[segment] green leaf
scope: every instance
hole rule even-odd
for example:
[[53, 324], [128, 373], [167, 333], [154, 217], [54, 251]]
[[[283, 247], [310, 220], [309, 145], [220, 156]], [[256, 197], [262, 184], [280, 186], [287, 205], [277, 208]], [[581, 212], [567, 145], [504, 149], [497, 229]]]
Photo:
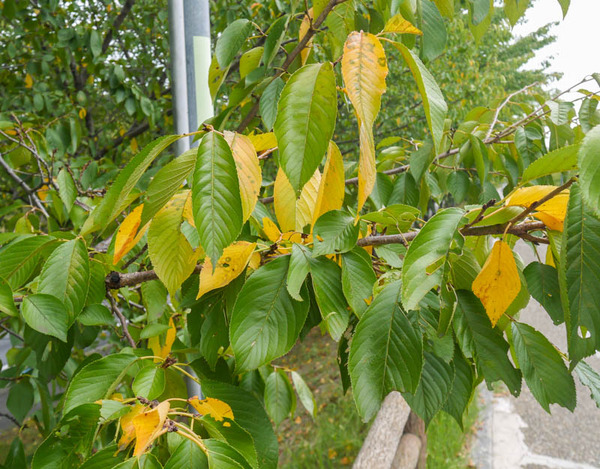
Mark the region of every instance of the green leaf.
[[140, 223], [140, 228], [144, 226], [171, 198], [180, 188], [183, 183], [189, 176], [195, 165], [198, 150], [194, 148], [185, 152], [175, 159], [167, 164], [156, 173], [149, 185], [146, 195]]
[[512, 325], [512, 336], [515, 353], [524, 378], [532, 394], [546, 411], [550, 412], [549, 404], [556, 403], [573, 411], [576, 405], [576, 394], [574, 381], [558, 352], [545, 336], [527, 324], [520, 323], [515, 321]]
[[346, 252], [354, 248], [358, 239], [359, 229], [359, 225], [355, 222], [354, 217], [346, 212], [339, 210], [332, 210], [324, 214], [316, 221], [313, 231], [314, 243], [313, 256], [317, 256], [327, 254], [337, 254]]
[[583, 357], [593, 354], [595, 349], [600, 348], [600, 290], [598, 286], [600, 279], [600, 258], [597, 253], [600, 245], [600, 221], [585, 204], [582, 199], [582, 191], [577, 183], [571, 187], [568, 208], [564, 226], [559, 268], [559, 281], [561, 285], [561, 295], [567, 332], [569, 355], [571, 362], [575, 363]]
[[6, 402], [6, 407], [17, 421], [23, 423], [25, 418], [33, 406], [34, 400], [34, 390], [29, 379], [23, 379], [12, 385], [10, 388]]
[[291, 373], [292, 380], [301, 402], [309, 414], [314, 418], [316, 414], [316, 402], [314, 396], [312, 392], [306, 383], [301, 376], [297, 372], [293, 371]]
[[279, 151], [279, 163], [298, 196], [303, 186], [313, 175], [325, 155], [334, 130], [337, 112], [337, 93], [332, 63], [305, 65], [293, 74], [284, 87], [279, 100], [277, 116], [274, 126], [274, 131], [277, 138]]
[[446, 46], [447, 34], [444, 21], [440, 13], [435, 4], [429, 0], [421, 0], [422, 16], [421, 30], [423, 31], [423, 38], [422, 53], [424, 58], [429, 61], [433, 60], [444, 52]]
[[311, 256], [310, 250], [301, 244], [295, 243], [292, 246], [292, 253], [290, 258], [289, 267], [287, 275], [287, 288], [288, 292], [292, 298], [298, 301], [304, 301], [300, 293], [305, 280], [310, 270], [310, 265], [309, 261]]
[[289, 16], [285, 15], [275, 21], [270, 27], [267, 32], [267, 37], [265, 41], [263, 59], [263, 66], [268, 67], [276, 56], [279, 51], [280, 46], [285, 34], [285, 32]]
[[425, 421], [427, 427], [435, 415], [439, 412], [446, 401], [451, 391], [454, 378], [454, 372], [451, 366], [442, 359], [431, 353], [425, 351], [423, 368], [419, 385], [414, 394], [408, 393], [402, 393], [405, 399], [413, 411]]
[[117, 453], [118, 445], [110, 445], [100, 450], [82, 464], [78, 469], [105, 469], [110, 468], [114, 469], [117, 465], [123, 461], [124, 453]]
[[25, 322], [33, 329], [43, 334], [54, 336], [64, 342], [67, 342], [67, 333], [68, 329], [69, 315], [63, 303], [55, 297], [47, 294], [34, 294], [24, 298], [21, 310]]
[[243, 223], [243, 215], [239, 184], [235, 162], [230, 148], [224, 138], [215, 132], [210, 132], [204, 136], [199, 146], [194, 174], [192, 191], [194, 219], [199, 236], [201, 245], [215, 267], [224, 249], [235, 241], [241, 230]]
[[232, 420], [226, 422], [218, 421], [213, 418], [210, 415], [206, 415], [201, 418], [202, 424], [208, 433], [210, 437], [226, 442], [238, 451], [252, 467], [258, 469], [257, 453], [253, 439], [249, 432]]
[[569, 8], [571, 0], [558, 0], [559, 3], [561, 7], [563, 15], [563, 18], [565, 18]]
[[423, 364], [423, 347], [421, 333], [413, 326], [399, 302], [400, 290], [400, 282], [396, 281], [387, 285], [379, 294], [364, 313], [357, 326], [352, 340], [348, 366], [352, 384], [354, 397], [359, 413], [365, 422], [370, 420], [378, 410], [384, 397], [392, 390], [407, 392], [415, 392], [418, 385]]
[[137, 469], [164, 469], [160, 463], [157, 458], [153, 454], [149, 453], [145, 453], [138, 457], [138, 464]]
[[164, 469], [187, 469], [191, 468], [198, 469], [208, 469], [208, 460], [205, 454], [197, 444], [189, 440], [186, 439], [180, 443], [165, 464]]
[[348, 324], [349, 316], [348, 307], [343, 293], [340, 267], [333, 261], [323, 257], [310, 260], [310, 269], [313, 287], [317, 304], [328, 332], [335, 341], [338, 341], [346, 329]]
[[67, 212], [70, 212], [72, 208], [77, 196], [77, 192], [75, 184], [72, 177], [68, 171], [64, 168], [59, 171], [57, 178], [57, 182], [59, 189], [59, 195], [66, 208]]
[[36, 268], [41, 258], [56, 245], [56, 241], [53, 237], [41, 235], [28, 237], [14, 241], [0, 251], [0, 277], [4, 279], [13, 290], [15, 290], [22, 286], [31, 276]]
[[98, 30], [94, 29], [93, 29], [90, 34], [90, 49], [95, 59], [98, 56], [102, 53], [102, 39]]
[[525, 277], [528, 289], [531, 294], [546, 310], [556, 326], [564, 322], [564, 313], [562, 307], [560, 296], [559, 280], [557, 271], [554, 267], [536, 262], [532, 262], [524, 269], [523, 273]]
[[0, 278], [0, 312], [10, 316], [16, 317], [20, 315], [19, 314], [14, 302], [12, 289], [8, 283], [4, 279]]
[[475, 374], [472, 366], [462, 355], [457, 349], [452, 362], [454, 369], [454, 379], [451, 391], [444, 405], [443, 410], [453, 417], [464, 431], [464, 414], [471, 399], [474, 391], [474, 382]]
[[370, 256], [364, 249], [357, 247], [350, 251], [342, 254], [342, 286], [345, 297], [355, 313], [360, 318], [368, 307], [367, 300], [371, 298], [373, 294], [373, 287], [377, 279], [373, 269]]
[[267, 469], [276, 469], [278, 457], [278, 443], [271, 424], [262, 404], [257, 401], [252, 395], [240, 388], [229, 384], [208, 380], [202, 380], [202, 387], [203, 392], [206, 396], [219, 399], [227, 403], [231, 408], [237, 423], [251, 434], [254, 440], [258, 458], [259, 467]]
[[229, 24], [225, 30], [221, 34], [217, 40], [215, 51], [219, 66], [222, 68], [228, 67], [239, 52], [243, 47], [246, 41], [253, 29], [253, 25], [248, 19], [238, 19]]
[[377, 223], [384, 226], [394, 228], [401, 232], [407, 231], [413, 224], [420, 212], [417, 208], [408, 205], [400, 204], [394, 204], [381, 208], [380, 210], [361, 215], [361, 219]]
[[410, 70], [417, 85], [422, 98], [428, 125], [432, 135], [436, 151], [440, 151], [440, 145], [443, 135], [445, 118], [447, 113], [447, 106], [442, 93], [434, 78], [416, 54], [401, 43], [394, 43], [394, 45], [399, 51], [408, 65]]
[[152, 366], [147, 366], [141, 369], [137, 374], [132, 385], [132, 390], [136, 396], [142, 396], [150, 400], [158, 398], [163, 392], [165, 388], [165, 374], [164, 369], [151, 365]]
[[114, 391], [122, 379], [124, 378], [132, 364], [136, 362], [138, 358], [134, 355], [122, 353], [106, 356], [83, 367], [72, 379], [65, 394], [65, 399], [63, 409], [63, 413], [67, 413], [73, 409], [83, 404], [95, 402], [95, 401], [108, 398]]
[[251, 467], [244, 457], [230, 445], [225, 442], [210, 438], [212, 439], [204, 439], [203, 441], [208, 451], [209, 468], [228, 469], [251, 469]]
[[579, 167], [580, 169], [579, 178], [583, 199], [596, 214], [600, 214], [600, 124], [588, 132], [584, 138], [578, 155]]
[[256, 47], [244, 53], [240, 58], [239, 64], [240, 76], [242, 78], [244, 78], [258, 67], [263, 56], [264, 47], [260, 46], [261, 47]]
[[158, 277], [172, 295], [192, 273], [195, 267], [200, 251], [193, 249], [188, 240], [181, 230], [188, 193], [179, 193], [154, 216], [148, 231], [148, 253]]
[[295, 407], [295, 395], [288, 378], [283, 370], [277, 369], [266, 378], [264, 399], [266, 410], [274, 422], [277, 428], [282, 421], [290, 415]]
[[217, 302], [205, 310], [205, 317], [201, 329], [200, 351], [213, 371], [219, 356], [219, 351], [222, 346], [225, 351], [229, 344], [227, 321], [224, 302]]
[[146, 325], [143, 329], [140, 334], [140, 339], [148, 339], [152, 337], [155, 337], [162, 334], [167, 332], [170, 328], [170, 326], [166, 324], [155, 323], [151, 323]]
[[292, 299], [287, 291], [286, 284], [289, 256], [278, 258], [256, 270], [245, 283], [234, 306], [230, 326], [230, 341], [236, 360], [237, 372], [249, 371], [273, 360], [288, 352], [295, 343], [306, 319], [309, 305], [308, 301], [299, 302]]
[[475, 352], [476, 364], [489, 386], [494, 382], [500, 380], [504, 381], [510, 391], [513, 395], [518, 396], [521, 388], [521, 373], [513, 367], [507, 355], [509, 344], [505, 341], [499, 328], [492, 328], [491, 324], [480, 301], [476, 298], [472, 292], [460, 289], [457, 293], [458, 302], [457, 313], [460, 309], [462, 319], [464, 319], [465, 325], [462, 329], [462, 334], [466, 334]]
[[433, 288], [441, 284], [443, 277], [443, 260], [447, 255], [459, 225], [465, 212], [459, 208], [441, 209], [428, 221], [410, 244], [404, 260], [402, 275], [402, 293], [403, 305], [408, 309], [415, 309], [425, 294]]
[[88, 218], [81, 230], [81, 235], [83, 236], [99, 229], [104, 228], [117, 217], [131, 192], [138, 182], [146, 170], [158, 155], [171, 144], [182, 137], [178, 135], [162, 136], [144, 147], [121, 171], [109, 188], [101, 202], [93, 211]]
[[90, 274], [89, 260], [86, 246], [81, 238], [77, 238], [60, 245], [54, 250], [45, 263], [39, 278], [38, 292], [55, 296], [65, 305], [69, 314], [69, 324], [71, 324], [84, 307], [87, 297]]
[[505, 14], [509, 20], [511, 26], [515, 26], [520, 17], [523, 16], [529, 5], [529, 0], [504, 0], [504, 10]]
[[99, 326], [106, 325], [110, 326], [115, 324], [115, 319], [106, 306], [99, 304], [91, 304], [93, 305], [86, 306], [76, 319], [83, 325], [88, 326]]
[[265, 89], [260, 98], [259, 108], [261, 117], [266, 128], [268, 130], [272, 129], [277, 117], [277, 108], [280, 97], [285, 84], [281, 78], [277, 76]]
[[584, 361], [580, 361], [575, 367], [575, 371], [581, 383], [589, 389], [591, 393], [591, 397], [594, 401], [599, 409], [600, 407], [600, 375], [588, 364]]
[[478, 25], [487, 17], [490, 12], [490, 4], [489, 0], [472, 0], [472, 21], [473, 25]]
[[577, 169], [577, 157], [580, 146], [578, 143], [560, 148], [549, 153], [531, 163], [524, 171], [521, 182], [523, 183], [555, 173], [560, 173]]

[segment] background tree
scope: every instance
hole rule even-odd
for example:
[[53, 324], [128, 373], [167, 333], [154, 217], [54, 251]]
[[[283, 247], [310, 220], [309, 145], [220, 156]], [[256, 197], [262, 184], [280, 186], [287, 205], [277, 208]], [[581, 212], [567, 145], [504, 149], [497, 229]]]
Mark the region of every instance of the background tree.
[[[163, 41], [164, 9], [143, 3], [125, 3], [118, 12], [92, 14], [85, 5], [3, 3], [3, 16], [12, 20], [6, 34], [14, 34], [12, 63], [28, 65], [21, 85], [30, 92], [16, 93], [2, 80], [8, 113], [0, 123], [2, 177], [5, 182], [0, 255], [0, 325], [13, 341], [1, 382], [9, 387], [9, 409], [17, 423], [31, 415], [44, 439], [32, 459], [31, 467], [190, 467], [276, 467], [278, 443], [269, 419], [277, 425], [294, 411], [297, 396], [312, 415], [316, 409], [312, 393], [299, 374], [274, 362], [315, 326], [339, 342], [340, 374], [365, 422], [373, 417], [386, 394], [397, 389], [426, 424], [441, 411], [460, 422], [477, 384], [503, 381], [514, 396], [519, 394], [524, 380], [545, 410], [553, 402], [572, 410], [575, 404], [574, 374], [598, 396], [600, 376], [582, 360], [600, 348], [597, 288], [600, 229], [597, 167], [600, 141], [597, 74], [574, 85], [581, 107], [538, 92], [544, 71], [499, 73], [502, 60], [516, 66], [528, 58], [519, 54], [530, 41], [539, 46], [550, 40], [546, 29], [511, 46], [507, 28], [522, 16], [527, 3], [506, 0], [501, 13], [487, 0], [464, 3], [441, 0], [359, 2], [315, 0], [308, 10], [302, 2], [235, 3], [219, 18], [210, 82], [218, 113], [197, 132], [199, 147], [172, 158], [166, 149], [182, 135], [151, 136], [167, 126], [168, 76], [159, 45], [139, 40], [145, 33]], [[569, 347], [560, 352], [541, 334], [517, 318], [531, 296], [540, 301], [556, 324], [565, 323]], [[525, 265], [511, 250], [520, 238], [531, 245], [549, 244], [547, 259]], [[207, 399], [189, 398], [183, 378], [194, 369]], [[4, 465], [23, 468], [19, 438]], [[147, 133], [117, 135], [124, 124], [148, 127]], [[138, 152], [132, 137], [149, 142]], [[484, 44], [477, 53], [469, 34]], [[523, 87], [503, 94], [503, 85]], [[335, 142], [349, 142], [343, 153]], [[151, 46], [156, 54], [140, 54]]]

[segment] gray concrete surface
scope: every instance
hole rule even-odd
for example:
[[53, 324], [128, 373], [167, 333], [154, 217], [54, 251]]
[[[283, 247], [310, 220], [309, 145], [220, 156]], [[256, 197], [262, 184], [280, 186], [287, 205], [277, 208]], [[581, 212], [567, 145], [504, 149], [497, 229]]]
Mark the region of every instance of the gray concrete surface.
[[[533, 397], [525, 385], [519, 398], [514, 398], [508, 393], [491, 393], [486, 390], [481, 393], [484, 406], [482, 413], [482, 420], [472, 454], [476, 467], [483, 469], [596, 469], [600, 468], [600, 411], [591, 398], [589, 391], [575, 378], [577, 389], [577, 407], [573, 413], [557, 405], [551, 406], [551, 414], [546, 413]], [[545, 334], [548, 339], [560, 349], [566, 351], [566, 339], [564, 326], [556, 327], [540, 304], [533, 300], [521, 313], [520, 319]], [[516, 248], [526, 264], [537, 259], [529, 246], [523, 243]], [[600, 354], [585, 359], [595, 370], [600, 371]], [[539, 248], [540, 258], [544, 259], [545, 249]]]

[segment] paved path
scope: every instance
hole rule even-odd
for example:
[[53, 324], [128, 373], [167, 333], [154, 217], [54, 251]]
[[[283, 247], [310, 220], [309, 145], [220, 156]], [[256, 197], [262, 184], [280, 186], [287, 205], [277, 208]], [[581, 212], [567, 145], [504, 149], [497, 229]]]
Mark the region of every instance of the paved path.
[[[473, 448], [473, 458], [477, 468], [485, 469], [600, 469], [600, 411], [590, 397], [589, 391], [575, 378], [577, 389], [577, 407], [574, 414], [557, 405], [551, 406], [551, 415], [545, 412], [531, 394], [525, 385], [519, 398], [515, 398], [508, 394], [493, 394], [482, 387], [482, 400], [486, 403], [482, 412], [482, 424]], [[562, 350], [566, 352], [566, 340], [564, 328], [554, 326], [550, 318], [543, 308], [532, 299], [528, 307], [521, 312], [521, 320], [531, 325], [546, 335], [548, 339]], [[532, 250], [527, 245], [523, 244], [516, 248], [526, 264], [536, 259]], [[595, 370], [600, 371], [600, 355], [585, 359]], [[539, 249], [540, 255], [544, 260], [545, 249]]]

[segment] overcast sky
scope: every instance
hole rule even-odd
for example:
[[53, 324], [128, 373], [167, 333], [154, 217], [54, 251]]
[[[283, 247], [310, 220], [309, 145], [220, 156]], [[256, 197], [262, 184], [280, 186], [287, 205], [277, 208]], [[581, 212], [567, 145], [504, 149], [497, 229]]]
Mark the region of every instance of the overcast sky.
[[[553, 28], [553, 33], [557, 38], [556, 42], [539, 51], [533, 62], [539, 63], [553, 55], [551, 71], [563, 72], [563, 78], [552, 86], [562, 90], [580, 81], [585, 75], [600, 71], [600, 0], [572, 0], [566, 18], [562, 21], [562, 13], [558, 0], [537, 0], [532, 8], [528, 10], [526, 17], [527, 23], [516, 26], [514, 30], [517, 35], [523, 35], [535, 30], [541, 26], [550, 22], [561, 21], [558, 25]], [[597, 90], [596, 86], [590, 86], [589, 90]]]

